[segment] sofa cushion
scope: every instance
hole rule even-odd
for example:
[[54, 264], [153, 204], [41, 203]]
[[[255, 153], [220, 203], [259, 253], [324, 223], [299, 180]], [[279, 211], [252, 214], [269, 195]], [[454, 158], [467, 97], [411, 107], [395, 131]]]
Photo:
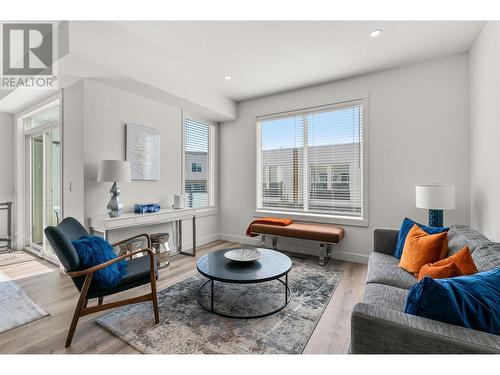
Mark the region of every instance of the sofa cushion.
[[432, 227], [426, 226], [422, 224], [417, 223], [412, 220], [406, 217], [403, 221], [399, 231], [396, 247], [394, 251], [393, 256], [400, 259], [402, 255], [404, 246], [408, 235], [413, 226], [416, 225], [427, 233], [432, 234], [442, 233], [443, 232], [448, 231], [448, 228], [442, 227]]
[[475, 247], [475, 250], [472, 254], [472, 258], [479, 272], [486, 271], [495, 268], [500, 267], [500, 244], [498, 243], [488, 242], [490, 243], [483, 243]]
[[376, 252], [372, 252], [369, 258], [366, 283], [377, 283], [397, 287], [397, 288], [408, 289], [417, 282], [416, 278], [411, 274], [399, 267], [399, 260], [391, 255]]
[[405, 306], [406, 301], [408, 294], [408, 290], [395, 287], [387, 285], [374, 283], [370, 283], [366, 285], [363, 303], [372, 304], [391, 309], [399, 311], [403, 311]]
[[[434, 263], [424, 265], [420, 270], [418, 278], [419, 282], [424, 276], [429, 276], [435, 278], [440, 278], [460, 276], [473, 274], [479, 272], [470, 253], [468, 246], [466, 246], [456, 253], [446, 258]], [[446, 269], [449, 271], [447, 275]], [[435, 277], [440, 275], [442, 277]]]
[[358, 354], [390, 354], [445, 354], [500, 353], [500, 336], [445, 323], [370, 304], [359, 303], [354, 306], [351, 321], [351, 341], [350, 352]]
[[439, 279], [434, 279], [426, 277], [410, 289], [404, 312], [406, 313], [465, 327], [484, 331], [493, 334], [500, 335], [500, 268], [461, 277]]
[[448, 234], [448, 247], [449, 249], [448, 256], [450, 256], [461, 250], [464, 246], [468, 246], [470, 250], [471, 254], [473, 254], [477, 247], [482, 244], [489, 244], [490, 242], [487, 237], [476, 231], [468, 226], [462, 225], [454, 225], [449, 228]]
[[435, 234], [429, 234], [415, 224], [408, 234], [400, 261], [399, 266], [407, 271], [413, 273], [417, 277], [421, 267], [426, 264], [435, 262], [445, 257], [448, 249], [447, 244], [447, 233], [443, 232]]
[[441, 264], [442, 265], [437, 265], [438, 262], [433, 264], [426, 264], [420, 269], [418, 277], [418, 281], [422, 280], [425, 277], [430, 277], [434, 279], [444, 278], [448, 278], [460, 276], [464, 276], [465, 275], [455, 262], [451, 261], [452, 262]]

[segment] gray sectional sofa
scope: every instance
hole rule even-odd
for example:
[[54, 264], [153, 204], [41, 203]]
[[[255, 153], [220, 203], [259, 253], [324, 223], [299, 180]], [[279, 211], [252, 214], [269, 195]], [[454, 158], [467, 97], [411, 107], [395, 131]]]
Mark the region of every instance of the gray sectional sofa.
[[[355, 305], [351, 318], [351, 353], [496, 353], [500, 353], [500, 336], [403, 313], [409, 288], [417, 282], [415, 277], [398, 266], [399, 260], [392, 255], [397, 243], [398, 230], [374, 229], [374, 249], [369, 259], [365, 293], [363, 302]], [[493, 243], [481, 234], [466, 226], [457, 226], [450, 227], [448, 234], [449, 256], [460, 250], [463, 246], [468, 245], [479, 272], [500, 267], [500, 243]]]

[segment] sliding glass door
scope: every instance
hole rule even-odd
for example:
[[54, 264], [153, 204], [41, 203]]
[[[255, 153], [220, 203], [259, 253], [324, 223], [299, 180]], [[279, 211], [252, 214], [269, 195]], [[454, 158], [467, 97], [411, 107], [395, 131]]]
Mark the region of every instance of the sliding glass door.
[[26, 165], [27, 189], [25, 196], [25, 201], [28, 233], [26, 247], [31, 251], [50, 260], [55, 260], [54, 254], [43, 233], [45, 227], [57, 225], [61, 218], [61, 143], [59, 113], [59, 103], [55, 102], [43, 108], [27, 115], [23, 119], [25, 132], [27, 151]]
[[44, 221], [43, 217], [44, 209], [43, 205], [44, 201], [43, 170], [43, 153], [43, 135], [39, 135], [31, 138], [31, 185], [30, 203], [31, 207], [31, 226], [30, 245], [35, 249], [41, 251], [43, 247], [43, 225]]

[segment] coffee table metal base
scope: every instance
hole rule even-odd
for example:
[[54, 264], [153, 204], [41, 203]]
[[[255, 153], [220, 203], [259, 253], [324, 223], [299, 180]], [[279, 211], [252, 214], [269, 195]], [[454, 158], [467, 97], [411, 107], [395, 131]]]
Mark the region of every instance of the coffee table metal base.
[[[201, 307], [207, 311], [216, 315], [229, 318], [242, 319], [253, 319], [265, 317], [276, 313], [280, 311], [287, 306], [291, 299], [291, 293], [290, 289], [288, 285], [288, 274], [285, 275], [285, 282], [280, 279], [273, 279], [281, 282], [285, 287], [285, 300], [283, 305], [276, 309], [270, 312], [262, 314], [254, 315], [232, 315], [224, 313], [217, 311], [214, 307], [214, 279], [209, 279], [200, 285], [197, 290], [196, 297], [198, 302]], [[202, 289], [210, 282], [210, 307], [205, 306], [201, 300], [200, 294]]]

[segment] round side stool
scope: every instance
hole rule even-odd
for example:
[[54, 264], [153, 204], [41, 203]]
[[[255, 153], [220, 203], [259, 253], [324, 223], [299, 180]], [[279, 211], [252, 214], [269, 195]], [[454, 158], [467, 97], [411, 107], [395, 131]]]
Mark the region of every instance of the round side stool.
[[168, 243], [169, 237], [169, 233], [155, 233], [150, 235], [152, 246], [154, 248], [157, 255], [159, 269], [165, 267], [169, 265], [170, 249]]
[[[120, 249], [119, 256], [124, 255], [143, 248], [145, 247], [143, 241], [139, 239], [134, 239], [132, 240], [127, 242], [120, 245], [119, 246]], [[133, 257], [143, 256], [141, 255], [143, 254], [138, 254]]]

